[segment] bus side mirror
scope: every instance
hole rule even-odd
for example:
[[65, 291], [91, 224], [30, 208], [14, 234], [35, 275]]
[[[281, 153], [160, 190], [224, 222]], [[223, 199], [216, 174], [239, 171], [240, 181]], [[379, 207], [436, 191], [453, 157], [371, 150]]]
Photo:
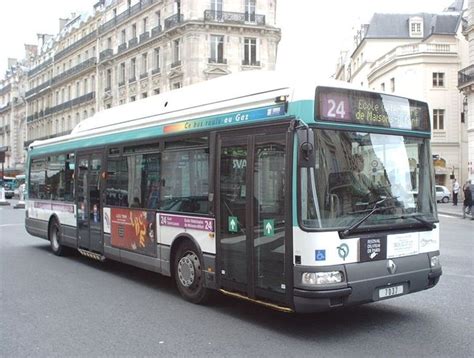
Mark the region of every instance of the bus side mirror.
[[297, 131], [298, 149], [298, 165], [301, 167], [314, 167], [316, 162], [314, 134], [313, 130], [309, 128], [301, 128]]

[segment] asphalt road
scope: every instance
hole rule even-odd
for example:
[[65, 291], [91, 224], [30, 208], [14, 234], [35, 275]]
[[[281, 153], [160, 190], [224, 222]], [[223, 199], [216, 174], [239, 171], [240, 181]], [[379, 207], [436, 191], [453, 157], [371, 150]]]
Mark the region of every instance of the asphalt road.
[[28, 235], [23, 228], [23, 211], [0, 207], [0, 357], [19, 356], [186, 356], [206, 357], [210, 356], [335, 357], [425, 356], [430, 357], [474, 357], [473, 311], [474, 255], [474, 222], [450, 217], [441, 217], [443, 275], [439, 284], [434, 289], [386, 301], [328, 313], [301, 316], [278, 313], [256, 305], [225, 297], [217, 296], [208, 306], [198, 306], [183, 301], [169, 278], [121, 264], [111, 262], [99, 263], [76, 254], [63, 258], [54, 256], [50, 251], [48, 242]]

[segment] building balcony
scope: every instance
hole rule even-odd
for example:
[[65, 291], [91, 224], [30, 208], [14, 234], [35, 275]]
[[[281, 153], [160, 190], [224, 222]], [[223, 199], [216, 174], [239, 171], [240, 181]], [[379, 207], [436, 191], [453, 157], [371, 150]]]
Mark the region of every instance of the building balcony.
[[457, 52], [457, 46], [452, 44], [440, 43], [418, 43], [412, 44], [399, 46], [394, 49], [378, 59], [374, 62], [371, 66], [370, 72], [368, 76], [369, 78], [375, 72], [384, 66], [398, 59], [416, 56], [424, 55], [431, 56], [436, 55], [440, 55], [444, 56], [451, 55], [456, 56]]
[[1, 113], [5, 112], [11, 108], [11, 102], [7, 102], [6, 104], [0, 107], [0, 113]]
[[230, 12], [210, 10], [205, 10], [204, 15], [204, 20], [211, 22], [229, 23], [240, 24], [249, 24], [261, 26], [265, 26], [265, 15], [260, 15], [252, 13], [244, 13]]
[[52, 64], [52, 58], [51, 58], [37, 66], [29, 71], [28, 72], [28, 77], [31, 77], [38, 73]]
[[96, 64], [96, 57], [93, 57], [71, 68], [56, 76], [51, 80], [51, 84], [56, 84], [61, 82], [69, 78], [82, 72], [85, 70], [95, 66]]
[[260, 67], [261, 65], [260, 61], [245, 59], [243, 60], [242, 61], [242, 65], [245, 66], [249, 66]]
[[458, 87], [459, 89], [463, 89], [465, 87], [472, 85], [474, 85], [474, 65], [471, 65], [463, 69], [458, 72]]
[[0, 95], [2, 95], [10, 91], [11, 91], [11, 85], [10, 83], [0, 89]]
[[140, 43], [141, 43], [148, 40], [150, 38], [150, 34], [149, 32], [145, 32], [141, 34], [140, 33], [139, 40], [140, 38]]
[[54, 55], [54, 60], [57, 61], [74, 51], [78, 48], [91, 41], [97, 38], [97, 31], [94, 31], [75, 42], [71, 45], [60, 51]]
[[208, 58], [208, 63], [211, 64], [227, 64], [227, 59], [221, 58]]
[[28, 98], [37, 93], [38, 93], [44, 89], [49, 87], [52, 83], [52, 80], [47, 80], [47, 81], [36, 87], [35, 87], [32, 89], [25, 92], [25, 97]]
[[128, 45], [129, 49], [136, 46], [138, 43], [138, 39], [139, 38], [135, 37], [133, 38], [128, 41]]
[[153, 28], [152, 27], [151, 33], [151, 37], [155, 37], [159, 35], [162, 31], [162, 28], [160, 24], [159, 26], [157, 26]]
[[184, 18], [182, 14], [175, 14], [165, 19], [164, 24], [165, 30], [171, 29], [184, 21]]
[[91, 92], [86, 94], [68, 101], [58, 105], [51, 108], [51, 113], [56, 113], [76, 106], [90, 101], [94, 99], [95, 97], [95, 92]]
[[118, 52], [118, 54], [123, 52], [127, 50], [127, 43], [125, 42], [121, 44], [118, 47], [117, 54]]
[[174, 61], [176, 62], [171, 63], [171, 68], [173, 68], [181, 66], [181, 60], [177, 60], [179, 61]]
[[105, 49], [107, 50], [103, 50], [99, 55], [99, 62], [100, 62], [104, 61], [113, 57], [113, 49]]
[[141, 0], [136, 4], [124, 11], [105, 23], [100, 26], [98, 31], [100, 35], [101, 34], [105, 33], [126, 21], [131, 17], [137, 14], [151, 6], [153, 4], [163, 0]]

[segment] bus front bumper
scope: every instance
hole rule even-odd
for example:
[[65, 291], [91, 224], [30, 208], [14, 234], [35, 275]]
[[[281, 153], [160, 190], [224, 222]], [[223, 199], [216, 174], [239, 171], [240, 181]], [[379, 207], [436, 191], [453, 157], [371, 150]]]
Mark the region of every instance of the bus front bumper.
[[[434, 252], [393, 259], [397, 267], [397, 271], [391, 274], [387, 268], [387, 260], [323, 267], [294, 266], [294, 308], [295, 312], [309, 313], [326, 311], [332, 309], [383, 300], [431, 288], [437, 284], [442, 273], [442, 266], [430, 267], [430, 260], [432, 255], [439, 255], [439, 252]], [[342, 283], [316, 289], [302, 284], [301, 279], [303, 272], [310, 272], [339, 270], [344, 273], [346, 280]]]

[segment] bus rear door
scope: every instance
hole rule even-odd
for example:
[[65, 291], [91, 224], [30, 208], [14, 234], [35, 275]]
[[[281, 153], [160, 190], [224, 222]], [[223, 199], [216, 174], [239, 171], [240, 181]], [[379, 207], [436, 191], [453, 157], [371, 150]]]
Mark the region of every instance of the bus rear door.
[[240, 293], [252, 299], [265, 299], [282, 303], [289, 303], [290, 296], [287, 290], [291, 270], [287, 257], [291, 236], [291, 223], [287, 218], [289, 207], [289, 177], [287, 167], [287, 147], [286, 128], [277, 129], [259, 130], [259, 135], [252, 134], [256, 131], [233, 131], [227, 134], [223, 133], [218, 136], [218, 143], [217, 188], [218, 231], [217, 252], [218, 258], [217, 267], [218, 283], [222, 289]]
[[89, 153], [79, 153], [77, 157], [77, 184], [76, 188], [77, 206], [78, 248], [80, 248], [99, 253], [103, 253], [102, 217], [101, 216], [101, 189], [104, 185], [101, 185], [102, 154], [102, 152], [91, 152]]

